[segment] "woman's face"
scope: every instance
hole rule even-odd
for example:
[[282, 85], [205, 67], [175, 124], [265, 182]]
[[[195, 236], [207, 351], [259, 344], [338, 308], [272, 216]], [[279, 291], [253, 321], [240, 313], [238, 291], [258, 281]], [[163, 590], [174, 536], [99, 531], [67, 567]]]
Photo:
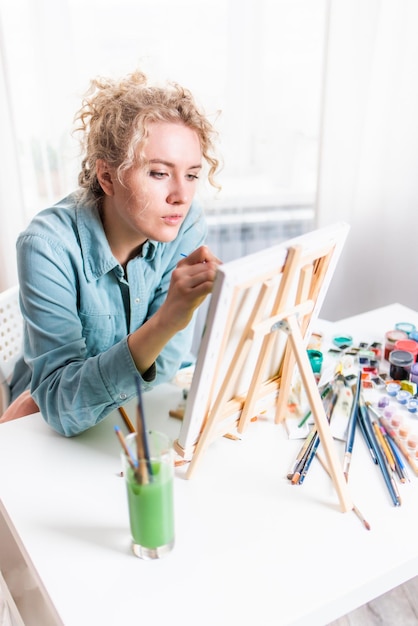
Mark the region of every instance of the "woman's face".
[[105, 230], [112, 248], [112, 240], [129, 245], [139, 245], [150, 239], [162, 242], [168, 242], [174, 240], [189, 210], [196, 191], [198, 178], [202, 165], [202, 153], [199, 138], [196, 132], [180, 123], [156, 122], [149, 126], [149, 133], [144, 152], [147, 162], [145, 166], [133, 167], [124, 174], [123, 185], [118, 181], [115, 173], [109, 170], [112, 181], [110, 186], [105, 188], [104, 217]]

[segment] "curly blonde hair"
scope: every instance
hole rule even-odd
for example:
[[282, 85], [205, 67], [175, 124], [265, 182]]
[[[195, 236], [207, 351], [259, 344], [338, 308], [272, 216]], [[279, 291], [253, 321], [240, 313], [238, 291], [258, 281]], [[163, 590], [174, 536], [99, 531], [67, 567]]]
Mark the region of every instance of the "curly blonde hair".
[[165, 122], [182, 123], [197, 132], [199, 138], [203, 157], [209, 165], [208, 180], [212, 186], [219, 188], [214, 178], [219, 165], [214, 149], [214, 139], [217, 133], [205, 115], [198, 108], [190, 91], [175, 83], [169, 83], [166, 87], [150, 86], [143, 72], [137, 71], [120, 80], [99, 77], [91, 81], [89, 89], [85, 95], [80, 109], [75, 116], [76, 125], [74, 132], [81, 132], [81, 144], [83, 155], [78, 181], [81, 188], [90, 199], [99, 200], [104, 194], [97, 177], [96, 166], [97, 159], [102, 159], [117, 170], [118, 179], [122, 182], [124, 172], [133, 166], [145, 163], [144, 153], [148, 124], [161, 121]]

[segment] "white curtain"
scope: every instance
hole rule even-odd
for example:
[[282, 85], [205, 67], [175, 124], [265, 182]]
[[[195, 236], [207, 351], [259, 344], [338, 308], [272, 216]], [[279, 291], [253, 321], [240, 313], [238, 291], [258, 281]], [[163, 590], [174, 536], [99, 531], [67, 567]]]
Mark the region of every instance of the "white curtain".
[[[49, 0], [3, 0], [0, 4], [0, 134], [1, 142], [0, 165], [0, 291], [17, 283], [15, 242], [18, 235], [27, 224], [32, 215], [63, 195], [63, 187], [60, 183], [71, 164], [68, 147], [62, 140], [67, 129], [61, 119], [60, 112], [64, 111], [66, 122], [70, 123], [75, 109], [69, 94], [63, 89], [68, 83], [74, 85], [70, 62], [66, 61], [73, 49], [69, 35], [70, 25], [66, 8], [66, 0], [61, 0], [55, 5]], [[61, 141], [61, 149], [52, 154], [52, 136], [57, 146]], [[66, 56], [58, 54], [65, 42]], [[62, 127], [58, 133], [55, 129], [58, 124]], [[56, 95], [64, 93], [68, 96], [63, 98]]]
[[330, 18], [325, 79], [317, 209], [318, 226], [344, 220], [351, 225], [350, 235], [320, 315], [332, 321], [394, 302], [398, 302], [418, 310], [418, 53], [418, 2], [414, 0], [331, 0]]
[[1, 226], [0, 265], [0, 292], [17, 282], [15, 259], [15, 240], [23, 224], [23, 206], [22, 187], [19, 172], [16, 137], [12, 108], [9, 96], [10, 92], [8, 85], [4, 48], [0, 21], [0, 126], [1, 148], [4, 157], [0, 159], [1, 164], [0, 171], [0, 222]]
[[229, 208], [234, 211], [264, 207], [305, 207], [311, 212], [315, 200], [320, 93], [326, 0], [182, 0], [181, 4], [168, 0], [0, 0], [0, 16], [3, 26], [0, 36], [1, 56], [0, 75], [0, 259], [1, 263], [0, 290], [15, 282], [15, 239], [32, 215], [62, 197], [76, 186], [79, 167], [78, 142], [71, 135], [73, 117], [91, 78], [97, 75], [118, 76], [139, 67], [158, 80], [175, 80], [190, 87], [220, 131], [220, 155], [225, 164], [218, 178], [223, 188], [219, 196], [204, 186], [201, 194], [205, 207], [214, 213]]

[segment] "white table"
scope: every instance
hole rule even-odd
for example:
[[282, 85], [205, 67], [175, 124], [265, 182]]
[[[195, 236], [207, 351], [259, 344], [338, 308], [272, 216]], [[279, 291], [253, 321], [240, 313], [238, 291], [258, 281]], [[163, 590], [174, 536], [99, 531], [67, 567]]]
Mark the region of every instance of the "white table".
[[[122, 419], [116, 414], [82, 435], [69, 440], [54, 433], [37, 414], [0, 426], [0, 567], [27, 625], [58, 626], [61, 619], [64, 626], [119, 626], [129, 624], [224, 626], [246, 623], [268, 626], [325, 624], [418, 574], [418, 478], [411, 474], [411, 482], [400, 486], [403, 506], [393, 507], [378, 469], [372, 463], [359, 432], [356, 439], [349, 481], [352, 498], [372, 526], [368, 532], [353, 513], [342, 513], [335, 490], [318, 461], [313, 463], [303, 486], [292, 486], [285, 477], [302, 442], [288, 439], [284, 428], [265, 421], [252, 423], [240, 442], [222, 439], [211, 444], [191, 481], [177, 476], [175, 486], [176, 544], [173, 552], [158, 561], [142, 561], [131, 554], [125, 486], [120, 472], [120, 447], [112, 427]], [[330, 333], [351, 333], [356, 341], [381, 341], [397, 321], [418, 322], [418, 313], [399, 305], [392, 305], [329, 325]], [[182, 390], [170, 384], [144, 395], [147, 423], [176, 437], [180, 422], [168, 416], [168, 410], [177, 406]]]

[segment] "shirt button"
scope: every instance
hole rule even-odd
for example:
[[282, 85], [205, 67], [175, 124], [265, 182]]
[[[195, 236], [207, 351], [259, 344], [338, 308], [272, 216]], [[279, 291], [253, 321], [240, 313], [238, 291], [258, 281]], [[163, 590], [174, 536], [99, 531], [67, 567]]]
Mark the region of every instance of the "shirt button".
[[140, 302], [140, 298], [138, 297], [136, 298], [135, 299], [135, 303], [138, 304]]
[[119, 397], [121, 400], [125, 400], [127, 398], [127, 394], [123, 392], [119, 394]]

